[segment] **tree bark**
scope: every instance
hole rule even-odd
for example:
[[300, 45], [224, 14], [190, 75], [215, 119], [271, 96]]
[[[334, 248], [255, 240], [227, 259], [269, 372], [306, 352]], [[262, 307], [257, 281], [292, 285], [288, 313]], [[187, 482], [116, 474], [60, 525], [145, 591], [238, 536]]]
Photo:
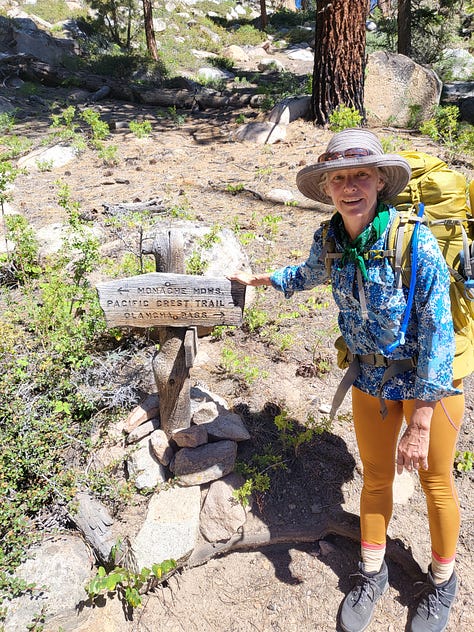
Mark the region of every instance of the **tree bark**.
[[268, 22], [266, 7], [266, 0], [260, 0], [260, 8], [261, 12], [260, 25], [260, 30], [265, 30], [267, 26]]
[[158, 53], [153, 24], [152, 4], [151, 0], [142, 0], [143, 2], [144, 18], [145, 32], [148, 52], [153, 59], [157, 61], [159, 57]]
[[398, 40], [397, 49], [398, 53], [408, 56], [411, 54], [411, 0], [399, 0], [398, 5], [398, 16], [397, 20], [398, 32]]
[[365, 24], [368, 13], [368, 0], [340, 0], [336, 2], [329, 0], [316, 0], [316, 39], [312, 99], [313, 118], [316, 124], [324, 125], [328, 122], [330, 114], [339, 106], [354, 107], [361, 115], [365, 121], [365, 112], [363, 103], [364, 77], [366, 63], [365, 52]]

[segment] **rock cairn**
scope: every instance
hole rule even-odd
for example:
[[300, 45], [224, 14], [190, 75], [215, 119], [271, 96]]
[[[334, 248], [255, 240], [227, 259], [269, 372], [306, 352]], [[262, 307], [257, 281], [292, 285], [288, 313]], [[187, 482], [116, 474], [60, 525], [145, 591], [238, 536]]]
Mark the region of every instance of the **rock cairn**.
[[199, 540], [203, 538], [208, 542], [226, 541], [236, 533], [246, 521], [246, 511], [232, 493], [244, 483], [244, 478], [234, 472], [238, 442], [248, 440], [250, 436], [240, 416], [229, 409], [225, 401], [202, 386], [193, 386], [191, 390], [191, 427], [174, 430], [169, 438], [160, 427], [158, 393], [152, 393], [130, 413], [124, 424], [125, 442], [129, 452], [126, 465], [129, 476], [139, 490], [154, 490], [142, 525], [134, 536], [123, 532], [126, 525], [112, 525], [94, 542], [89, 536], [89, 542], [96, 552], [100, 552], [99, 559], [104, 553], [104, 539], [111, 543], [110, 533], [114, 533], [117, 540], [117, 526], [123, 537], [118, 538], [128, 542], [135, 570], [172, 558], [182, 564], [191, 555]]

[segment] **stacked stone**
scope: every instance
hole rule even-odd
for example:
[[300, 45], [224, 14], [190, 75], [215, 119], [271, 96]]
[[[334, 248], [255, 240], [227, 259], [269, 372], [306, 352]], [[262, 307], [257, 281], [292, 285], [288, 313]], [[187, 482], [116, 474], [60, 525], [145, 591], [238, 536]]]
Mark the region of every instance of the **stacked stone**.
[[169, 439], [160, 427], [159, 414], [159, 397], [157, 393], [150, 394], [143, 402], [131, 412], [124, 425], [124, 430], [127, 435], [127, 444], [137, 446], [131, 452], [127, 464], [129, 475], [133, 478], [138, 489], [155, 488], [158, 484], [163, 483], [173, 474], [178, 485], [184, 487], [205, 484], [223, 477], [234, 470], [238, 442], [248, 440], [250, 436], [239, 415], [227, 410], [225, 401], [202, 388], [194, 387], [191, 391], [192, 414], [190, 427], [176, 430]]
[[[236, 501], [233, 492], [244, 483], [244, 478], [234, 472], [238, 442], [248, 440], [250, 436], [239, 415], [229, 411], [224, 400], [201, 387], [193, 387], [191, 391], [191, 427], [176, 430], [169, 438], [159, 426], [159, 398], [156, 393], [149, 395], [144, 402], [130, 413], [124, 427], [131, 451], [127, 461], [128, 472], [138, 489], [160, 489], [151, 498], [145, 519], [138, 533], [132, 540], [133, 555], [138, 569], [169, 558], [182, 562], [190, 556], [200, 538], [213, 542], [227, 541], [245, 524], [247, 516], [244, 507]], [[168, 488], [166, 482], [174, 483]]]

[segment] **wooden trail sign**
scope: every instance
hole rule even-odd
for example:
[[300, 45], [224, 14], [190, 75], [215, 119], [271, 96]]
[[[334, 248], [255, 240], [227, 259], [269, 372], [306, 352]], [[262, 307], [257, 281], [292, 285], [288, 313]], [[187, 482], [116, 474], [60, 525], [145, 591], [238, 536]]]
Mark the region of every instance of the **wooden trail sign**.
[[100, 302], [108, 327], [123, 326], [138, 328], [158, 327], [159, 347], [152, 358], [152, 367], [159, 396], [159, 412], [161, 427], [169, 439], [174, 430], [190, 427], [191, 413], [190, 388], [190, 372], [197, 350], [198, 327], [211, 328], [217, 325], [241, 325], [245, 299], [245, 286], [221, 277], [194, 276], [185, 274], [183, 238], [179, 231], [169, 230], [155, 236], [151, 249], [142, 250], [142, 254], [154, 254], [157, 272], [96, 284]]
[[142, 327], [169, 326], [174, 327], [230, 325], [239, 326], [242, 322], [242, 317], [245, 299], [245, 286], [228, 280], [224, 277], [210, 277], [158, 272], [99, 283], [97, 287], [100, 304], [109, 327], [118, 326]]

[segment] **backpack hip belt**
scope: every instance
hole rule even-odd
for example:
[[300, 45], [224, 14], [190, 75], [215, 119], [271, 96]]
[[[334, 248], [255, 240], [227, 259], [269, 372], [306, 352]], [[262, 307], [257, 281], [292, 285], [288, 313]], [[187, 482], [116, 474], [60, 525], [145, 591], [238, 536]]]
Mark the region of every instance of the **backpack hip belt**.
[[347, 360], [350, 364], [334, 395], [330, 413], [330, 420], [334, 418], [338, 409], [342, 403], [349, 389], [354, 383], [360, 373], [360, 363], [364, 363], [376, 367], [385, 367], [385, 369], [378, 392], [380, 404], [380, 410], [383, 420], [386, 416], [388, 411], [382, 393], [383, 387], [388, 380], [399, 374], [416, 368], [417, 364], [417, 357], [398, 359], [391, 359], [387, 358], [381, 354], [354, 354], [347, 349]]

